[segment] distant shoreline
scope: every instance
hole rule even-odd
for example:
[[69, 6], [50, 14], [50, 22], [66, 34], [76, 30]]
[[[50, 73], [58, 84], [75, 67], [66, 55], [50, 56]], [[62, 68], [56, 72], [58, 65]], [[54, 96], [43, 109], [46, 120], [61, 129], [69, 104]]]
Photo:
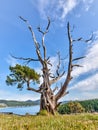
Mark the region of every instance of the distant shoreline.
[[9, 100], [0, 100], [0, 108], [5, 107], [23, 107], [23, 106], [25, 107], [28, 106], [26, 107], [31, 106], [39, 105], [40, 104], [40, 100], [33, 101], [31, 100], [23, 101]]

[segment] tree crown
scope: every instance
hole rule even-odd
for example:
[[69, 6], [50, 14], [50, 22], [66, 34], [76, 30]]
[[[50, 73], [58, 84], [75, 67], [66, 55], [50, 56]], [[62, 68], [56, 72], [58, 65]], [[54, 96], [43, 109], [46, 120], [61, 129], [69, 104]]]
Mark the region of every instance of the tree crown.
[[6, 81], [7, 85], [14, 85], [18, 84], [17, 88], [22, 88], [23, 86], [26, 82], [30, 82], [30, 81], [34, 83], [39, 83], [39, 80], [40, 76], [35, 70], [28, 67], [29, 66], [24, 66], [17, 64], [13, 67], [11, 65], [9, 68], [11, 72], [12, 73], [8, 76], [7, 77]]

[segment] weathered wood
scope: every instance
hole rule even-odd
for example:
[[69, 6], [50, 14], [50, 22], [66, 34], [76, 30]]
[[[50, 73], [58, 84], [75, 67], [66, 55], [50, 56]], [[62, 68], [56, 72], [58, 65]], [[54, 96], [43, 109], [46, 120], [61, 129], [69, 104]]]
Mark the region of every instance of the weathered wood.
[[[35, 92], [39, 92], [41, 94], [40, 105], [40, 111], [45, 109], [48, 112], [52, 114], [55, 114], [55, 111], [57, 111], [57, 107], [61, 104], [57, 101], [63, 96], [64, 96], [70, 92], [68, 92], [66, 91], [69, 83], [73, 77], [71, 75], [73, 68], [74, 67], [80, 67], [80, 65], [74, 64], [73, 63], [74, 61], [79, 60], [85, 57], [73, 58], [73, 42], [78, 41], [80, 41], [84, 39], [82, 38], [78, 38], [77, 40], [73, 40], [71, 34], [69, 21], [67, 24], [67, 31], [69, 43], [69, 55], [68, 68], [67, 75], [63, 84], [61, 84], [61, 87], [55, 95], [55, 90], [57, 90], [57, 88], [56, 88], [52, 90], [51, 88], [52, 84], [56, 83], [60, 79], [64, 76], [65, 72], [64, 70], [61, 74], [59, 71], [61, 66], [61, 62], [60, 53], [58, 53], [58, 63], [56, 69], [56, 75], [51, 73], [50, 71], [52, 66], [53, 66], [50, 60], [49, 61], [50, 57], [47, 57], [47, 51], [45, 43], [45, 37], [46, 35], [49, 31], [50, 24], [51, 22], [49, 18], [48, 19], [48, 23], [45, 29], [45, 31], [42, 30], [41, 27], [36, 28], [38, 29], [38, 30], [42, 35], [42, 42], [40, 45], [37, 40], [34, 32], [31, 26], [25, 18], [20, 17], [27, 25], [31, 33], [34, 43], [36, 51], [36, 56], [37, 54], [38, 59], [26, 58], [21, 58], [21, 57], [18, 59], [26, 60], [28, 62], [35, 61], [39, 61], [41, 63], [42, 67], [42, 74], [43, 82], [40, 86], [38, 90], [35, 89], [31, 87], [30, 86], [29, 80], [27, 84], [27, 89]], [[42, 50], [40, 50], [40, 47], [42, 47]], [[91, 40], [91, 38], [87, 40]], [[87, 42], [86, 40], [85, 42]], [[50, 68], [49, 66], [50, 64]], [[52, 75], [54, 76], [51, 76]]]

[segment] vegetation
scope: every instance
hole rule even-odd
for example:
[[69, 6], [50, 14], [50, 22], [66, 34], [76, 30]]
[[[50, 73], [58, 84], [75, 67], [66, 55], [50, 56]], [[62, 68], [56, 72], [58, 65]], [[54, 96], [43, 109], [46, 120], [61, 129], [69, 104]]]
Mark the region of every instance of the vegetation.
[[[46, 111], [52, 114], [55, 114], [57, 110], [57, 107], [61, 104], [57, 102], [60, 101], [58, 100], [67, 94], [68, 94], [67, 89], [68, 86], [72, 78], [73, 78], [71, 74], [73, 70], [74, 67], [81, 67], [81, 65], [76, 64], [76, 60], [77, 61], [81, 59], [86, 57], [85, 56], [79, 57], [73, 57], [73, 46], [75, 42], [89, 42], [92, 38], [93, 37], [89, 38], [91, 39], [85, 40], [81, 37], [77, 39], [73, 39], [71, 32], [69, 21], [67, 24], [67, 32], [68, 38], [69, 50], [68, 54], [69, 58], [67, 66], [68, 69], [63, 83], [62, 82], [61, 86], [59, 90], [57, 90], [57, 85], [55, 88], [50, 87], [55, 83], [56, 83], [64, 76], [66, 68], [62, 63], [62, 59], [59, 51], [57, 54], [58, 58], [58, 62], [57, 65], [52, 64], [51, 61], [50, 56], [47, 55], [47, 50], [45, 42], [45, 39], [46, 35], [49, 31], [50, 26], [51, 22], [50, 18], [48, 18], [48, 22], [44, 30], [40, 26], [37, 28], [40, 33], [42, 37], [40, 42], [37, 41], [36, 36], [31, 25], [30, 25], [28, 21], [20, 16], [20, 19], [27, 24], [29, 30], [32, 36], [33, 41], [35, 46], [37, 59], [32, 58], [28, 58], [18, 57], [13, 56], [14, 58], [26, 61], [27, 65], [30, 62], [35, 62], [35, 61], [40, 63], [42, 67], [41, 69], [42, 73], [41, 78], [42, 76], [43, 82], [38, 88], [39, 89], [35, 89], [31, 83], [31, 81], [35, 81], [33, 82], [39, 81], [39, 75], [32, 69], [26, 66], [17, 65], [14, 67], [10, 67], [11, 74], [8, 76], [7, 77], [6, 83], [9, 85], [19, 84], [16, 86], [21, 89], [22, 89], [24, 84], [26, 83], [27, 87], [27, 90], [29, 90], [40, 93], [41, 94], [40, 105], [40, 110], [48, 110]], [[52, 66], [55, 66], [56, 69], [54, 73], [52, 73]], [[57, 93], [55, 93], [55, 91], [56, 89], [57, 91]], [[65, 48], [66, 50], [66, 47]]]
[[58, 109], [58, 112], [61, 114], [65, 114], [78, 113], [83, 113], [85, 110], [79, 102], [69, 102], [69, 103], [61, 105]]
[[80, 104], [85, 108], [85, 112], [98, 112], [98, 99], [93, 99], [91, 100], [79, 101]]
[[58, 108], [58, 112], [61, 114], [66, 114], [77, 113], [90, 112], [88, 113], [94, 112], [98, 112], [98, 99], [93, 99], [91, 100], [77, 101], [73, 101], [72, 103], [72, 101], [65, 104], [63, 104]]
[[0, 100], [0, 104], [3, 104], [1, 103], [6, 104], [4, 105], [9, 107], [22, 106], [28, 106], [39, 105], [40, 101], [39, 100], [33, 101], [32, 100], [22, 101], [8, 100]]
[[72, 115], [68, 115], [48, 116], [21, 116], [11, 115], [7, 115], [1, 114], [0, 117], [0, 129], [5, 130], [97, 130], [98, 128], [98, 115], [88, 114], [82, 114]]
[[[15, 67], [11, 67], [11, 65], [9, 68], [11, 72], [12, 73], [8, 76], [7, 77], [6, 81], [7, 85], [13, 85], [17, 84], [17, 88], [22, 89], [24, 84], [27, 83], [27, 85], [28, 85], [30, 81], [31, 82], [35, 83], [35, 82], [39, 83], [39, 81], [40, 75], [36, 73], [38, 72], [35, 72], [35, 70], [30, 68], [27, 66], [22, 66], [18, 64], [16, 64]], [[29, 86], [28, 86], [28, 90], [30, 90]]]

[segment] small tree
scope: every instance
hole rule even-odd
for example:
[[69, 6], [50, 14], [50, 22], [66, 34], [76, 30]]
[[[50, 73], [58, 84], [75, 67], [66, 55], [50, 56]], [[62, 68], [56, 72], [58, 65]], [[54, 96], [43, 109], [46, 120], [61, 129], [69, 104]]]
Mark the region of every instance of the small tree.
[[[45, 110], [50, 113], [55, 114], [55, 111], [57, 111], [57, 107], [60, 105], [60, 101], [59, 103], [58, 100], [67, 94], [68, 94], [67, 89], [68, 85], [72, 78], [71, 73], [74, 67], [81, 67], [80, 65], [74, 64], [74, 61], [80, 60], [80, 59], [84, 58], [84, 56], [82, 57], [73, 58], [73, 43], [79, 41], [84, 41], [82, 38], [78, 38], [77, 40], [72, 39], [70, 28], [70, 25], [68, 21], [67, 26], [67, 31], [69, 43], [69, 55], [68, 68], [67, 75], [65, 78], [65, 79], [64, 83], [61, 84], [61, 88], [55, 94], [55, 90], [58, 88], [56, 86], [53, 90], [51, 86], [55, 83], [59, 81], [65, 73], [65, 70], [60, 73], [61, 61], [61, 57], [59, 52], [58, 55], [58, 63], [56, 67], [56, 73], [54, 74], [51, 73], [51, 68], [53, 65], [50, 60], [50, 57], [47, 56], [47, 49], [45, 43], [45, 37], [48, 32], [49, 32], [49, 28], [51, 23], [50, 19], [48, 17], [48, 23], [44, 31], [40, 28], [42, 27], [38, 27], [38, 31], [41, 33], [42, 37], [42, 41], [40, 44], [37, 40], [34, 32], [31, 26], [28, 22], [28, 21], [21, 17], [19, 18], [24, 21], [27, 25], [29, 30], [31, 33], [35, 47], [36, 51], [36, 54], [38, 59], [29, 58], [15, 57], [13, 58], [15, 58], [27, 61], [27, 63], [31, 62], [32, 61], [40, 62], [40, 63], [42, 67], [41, 72], [42, 70], [42, 75], [41, 75], [43, 79], [43, 83], [40, 85], [38, 90], [31, 87], [31, 79], [35, 81], [36, 81], [35, 76], [34, 78], [32, 72], [31, 68], [29, 73], [28, 71], [24, 74], [20, 73], [17, 74], [17, 64], [16, 66], [12, 68], [10, 66], [10, 70], [14, 73], [13, 74], [8, 76], [6, 81], [9, 85], [9, 82], [12, 86], [14, 82], [22, 82], [18, 84], [19, 88], [23, 87], [24, 81], [27, 85], [27, 89], [32, 91], [37, 92], [41, 94], [40, 105], [40, 111], [43, 110]], [[21, 72], [25, 70], [22, 70], [22, 68], [24, 67], [20, 66], [19, 65]], [[85, 40], [85, 43], [86, 42], [90, 40], [92, 39]], [[24, 76], [25, 74], [27, 74], [25, 79]], [[29, 74], [31, 74], [32, 75], [30, 78]], [[38, 78], [39, 78], [38, 74], [37, 77]], [[16, 79], [18, 78], [19, 80]], [[41, 48], [42, 46], [42, 50]]]
[[17, 88], [21, 89], [22, 90], [24, 84], [26, 83], [27, 85], [27, 90], [37, 91], [33, 88], [31, 89], [29, 86], [29, 85], [31, 82], [35, 83], [39, 83], [39, 81], [40, 75], [36, 73], [34, 69], [32, 69], [27, 66], [22, 66], [18, 64], [17, 64], [13, 67], [10, 66], [9, 68], [11, 72], [11, 73], [8, 77], [7, 75], [7, 80], [6, 81], [7, 85], [13, 85], [17, 84]]

